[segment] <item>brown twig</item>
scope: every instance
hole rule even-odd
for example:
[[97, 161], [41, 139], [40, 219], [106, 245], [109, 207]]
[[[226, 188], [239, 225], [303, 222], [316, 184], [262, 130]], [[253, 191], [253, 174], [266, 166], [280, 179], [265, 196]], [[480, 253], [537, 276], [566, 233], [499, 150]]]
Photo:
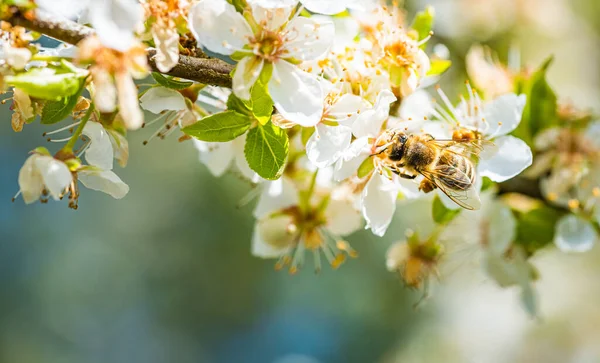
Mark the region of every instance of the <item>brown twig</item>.
[[[70, 44], [75, 45], [85, 38], [94, 34], [94, 29], [66, 19], [57, 19], [40, 11], [36, 12], [34, 17], [27, 15], [26, 17], [21, 11], [14, 11], [11, 15], [2, 20], [6, 21], [15, 26], [20, 26]], [[190, 80], [206, 84], [231, 88], [231, 78], [230, 74], [233, 69], [233, 66], [219, 59], [211, 58], [200, 58], [181, 55], [178, 63], [172, 70], [165, 74]], [[148, 60], [152, 71], [158, 72], [154, 58], [156, 54], [155, 50], [148, 51]]]

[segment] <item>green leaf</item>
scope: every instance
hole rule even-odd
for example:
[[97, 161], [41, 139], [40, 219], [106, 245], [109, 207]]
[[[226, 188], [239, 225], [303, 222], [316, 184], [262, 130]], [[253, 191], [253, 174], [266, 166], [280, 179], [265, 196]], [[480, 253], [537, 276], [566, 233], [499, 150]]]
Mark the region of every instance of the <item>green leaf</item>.
[[239, 98], [233, 93], [231, 93], [227, 101], [227, 108], [228, 110], [232, 110], [238, 112], [238, 113], [250, 116], [252, 115], [251, 103], [249, 101], [245, 101]]
[[444, 72], [448, 70], [452, 63], [450, 60], [440, 59], [432, 59], [431, 62], [431, 66], [428, 72], [427, 73], [428, 76], [434, 76], [443, 74]]
[[256, 119], [264, 126], [271, 118], [273, 111], [273, 106], [274, 104], [268, 90], [268, 84], [271, 77], [273, 68], [271, 63], [266, 63], [259, 77], [253, 86], [251, 91], [252, 111]]
[[362, 178], [368, 175], [374, 168], [373, 160], [370, 156], [361, 163], [357, 171], [357, 177]]
[[272, 180], [278, 179], [282, 174], [284, 170], [289, 150], [289, 142], [287, 133], [282, 129], [277, 127], [270, 122], [265, 125], [259, 125], [248, 132], [244, 152], [250, 168], [255, 171], [258, 175], [265, 179]]
[[172, 89], [177, 90], [182, 90], [187, 88], [193, 85], [193, 82], [189, 81], [185, 81], [175, 80], [174, 78], [160, 74], [162, 73], [153, 72], [151, 75], [156, 82], [162, 86]]
[[87, 76], [88, 72], [66, 73], [56, 73], [56, 70], [48, 68], [33, 68], [29, 71], [12, 76], [6, 76], [4, 79], [8, 85], [21, 89], [32, 97], [47, 100], [56, 100], [76, 94], [81, 88], [82, 80]]
[[41, 123], [49, 125], [57, 123], [63, 120], [69, 116], [77, 104], [82, 93], [84, 89], [82, 81], [79, 92], [73, 95], [65, 97], [59, 100], [55, 101], [50, 101], [46, 102], [43, 108], [41, 116]]
[[208, 116], [189, 126], [182, 129], [184, 133], [203, 141], [214, 142], [223, 142], [230, 141], [245, 133], [249, 128], [251, 124], [251, 120], [247, 115], [243, 115], [233, 111], [225, 111]]
[[555, 225], [562, 214], [554, 208], [547, 206], [543, 206], [520, 215], [518, 219], [516, 243], [522, 245], [528, 254], [531, 254], [551, 243], [554, 239]]
[[433, 201], [432, 210], [432, 216], [434, 220], [437, 224], [444, 225], [451, 221], [460, 213], [461, 209], [450, 209], [445, 206], [441, 200], [439, 196], [436, 195]]
[[512, 133], [516, 136], [523, 139], [529, 144], [533, 143], [533, 138], [541, 131], [545, 129], [556, 125], [558, 121], [557, 108], [557, 96], [546, 80], [547, 71], [553, 60], [553, 57], [549, 57], [542, 65], [523, 86], [527, 99], [527, 103], [523, 112], [523, 117], [519, 127]]
[[432, 30], [434, 21], [435, 13], [433, 6], [428, 6], [422, 11], [417, 13], [412, 23], [411, 28], [418, 33], [418, 41], [422, 40], [429, 36], [429, 35]]

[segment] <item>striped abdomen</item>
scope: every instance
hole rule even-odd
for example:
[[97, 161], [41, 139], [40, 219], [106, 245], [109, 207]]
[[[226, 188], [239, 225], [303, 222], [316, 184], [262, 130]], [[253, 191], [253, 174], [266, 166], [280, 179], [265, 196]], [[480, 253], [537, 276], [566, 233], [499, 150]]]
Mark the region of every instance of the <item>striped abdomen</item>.
[[467, 190], [475, 183], [476, 177], [475, 169], [471, 161], [467, 158], [454, 153], [446, 151], [442, 151], [442, 153], [435, 169], [436, 179], [449, 188], [455, 190]]

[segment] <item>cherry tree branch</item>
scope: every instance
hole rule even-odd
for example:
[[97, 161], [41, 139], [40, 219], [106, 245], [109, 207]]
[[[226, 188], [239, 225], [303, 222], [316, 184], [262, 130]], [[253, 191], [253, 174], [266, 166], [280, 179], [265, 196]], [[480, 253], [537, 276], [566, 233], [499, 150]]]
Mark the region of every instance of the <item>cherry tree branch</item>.
[[[14, 26], [20, 26], [70, 44], [75, 45], [85, 38], [94, 34], [94, 29], [66, 19], [57, 19], [41, 11], [37, 11], [34, 17], [16, 11], [2, 20], [9, 22]], [[211, 58], [200, 58], [181, 55], [178, 64], [170, 71], [165, 74], [198, 82], [205, 84], [226, 87], [231, 87], [231, 79], [230, 72], [233, 70], [233, 66], [219, 59]], [[154, 58], [156, 54], [155, 50], [148, 51], [148, 60], [152, 71], [159, 72]]]

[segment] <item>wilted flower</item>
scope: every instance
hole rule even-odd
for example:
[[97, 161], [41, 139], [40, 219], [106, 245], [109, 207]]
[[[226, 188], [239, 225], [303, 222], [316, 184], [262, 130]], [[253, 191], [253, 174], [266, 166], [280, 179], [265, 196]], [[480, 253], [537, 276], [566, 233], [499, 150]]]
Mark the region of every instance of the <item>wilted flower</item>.
[[18, 132], [22, 131], [24, 124], [31, 121], [36, 115], [33, 108], [31, 99], [26, 93], [21, 90], [17, 88], [13, 88], [13, 104], [12, 108], [14, 112], [11, 119], [11, 124], [14, 131]]
[[268, 84], [268, 90], [277, 110], [288, 120], [303, 126], [314, 126], [321, 120], [324, 94], [316, 77], [303, 71], [295, 65], [298, 61], [315, 60], [327, 51], [333, 38], [334, 28], [332, 23], [299, 16], [295, 10], [295, 2], [286, 3], [279, 7], [265, 7], [258, 3], [251, 1], [251, 11], [247, 19], [236, 11], [235, 7], [223, 0], [202, 0], [190, 10], [189, 25], [199, 43], [214, 52], [239, 59], [233, 79], [233, 92], [242, 99], [249, 99], [251, 88], [265, 69], [272, 67], [272, 74]]

